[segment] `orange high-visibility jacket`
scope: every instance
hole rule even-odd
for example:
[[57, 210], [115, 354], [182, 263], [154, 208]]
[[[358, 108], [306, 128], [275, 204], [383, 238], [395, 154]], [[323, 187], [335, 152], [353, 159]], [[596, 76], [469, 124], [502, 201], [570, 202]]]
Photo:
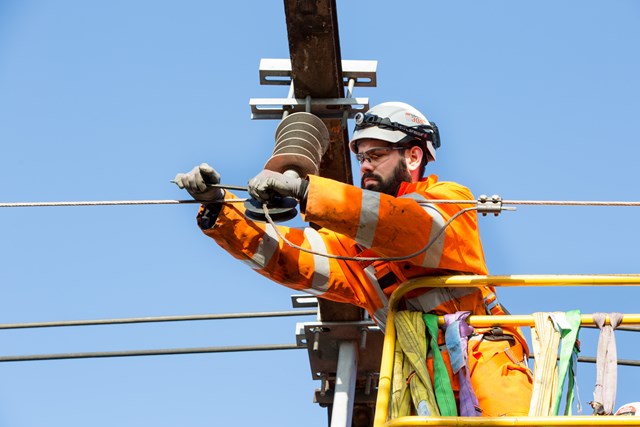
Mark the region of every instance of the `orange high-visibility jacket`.
[[[407, 260], [391, 262], [384, 261], [366, 262], [333, 259], [295, 249], [279, 239], [272, 226], [245, 218], [243, 204], [229, 203], [221, 206], [215, 221], [205, 221], [208, 207], [202, 206], [198, 218], [200, 227], [222, 247], [235, 257], [247, 263], [259, 273], [287, 287], [339, 302], [346, 302], [365, 308], [380, 326], [384, 327], [389, 296], [397, 286], [408, 279], [423, 276], [462, 274], [487, 274], [475, 211], [463, 213], [451, 223], [426, 252]], [[293, 243], [320, 254], [331, 254], [350, 257], [361, 256], [398, 257], [418, 252], [437, 236], [449, 218], [467, 206], [452, 204], [418, 204], [437, 199], [473, 200], [471, 192], [465, 187], [452, 182], [439, 182], [435, 174], [416, 183], [405, 183], [395, 197], [316, 176], [310, 176], [304, 220], [322, 227], [318, 231], [310, 227], [302, 229], [277, 226], [280, 233]], [[409, 308], [440, 314], [468, 310], [475, 314], [486, 314], [485, 299], [493, 294], [493, 288], [434, 288], [407, 300]], [[227, 192], [227, 198], [235, 197]]]

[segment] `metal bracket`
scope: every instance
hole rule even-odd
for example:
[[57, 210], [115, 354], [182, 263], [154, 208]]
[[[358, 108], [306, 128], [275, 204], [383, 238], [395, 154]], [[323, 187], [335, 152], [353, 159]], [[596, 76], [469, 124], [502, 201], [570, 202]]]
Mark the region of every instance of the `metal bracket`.
[[512, 207], [504, 207], [502, 198], [498, 195], [494, 195], [489, 199], [485, 194], [480, 195], [477, 201], [477, 212], [485, 216], [489, 213], [493, 213], [496, 217], [504, 210], [508, 210], [515, 211], [516, 209]]
[[314, 401], [321, 406], [331, 408], [331, 426], [351, 426], [354, 412], [358, 413], [360, 418], [373, 419], [373, 410], [377, 397], [377, 384], [379, 376], [384, 334], [374, 322], [366, 320], [353, 322], [320, 322], [298, 323], [296, 337], [298, 347], [307, 347], [313, 380], [321, 380], [321, 387], [315, 391]]
[[[305, 112], [309, 112], [323, 119], [327, 118], [342, 119], [346, 111], [349, 118], [353, 118], [359, 112], [366, 112], [369, 108], [369, 102], [368, 98], [311, 98], [309, 103], [307, 99], [293, 98], [251, 98], [249, 103], [251, 108], [251, 119], [282, 119], [284, 113]], [[307, 105], [310, 104], [310, 111], [307, 111]]]
[[358, 365], [358, 377], [364, 378], [372, 372], [379, 372], [384, 334], [373, 321], [360, 321], [356, 322], [309, 322], [296, 324], [296, 342], [299, 347], [308, 349], [313, 380], [319, 380], [325, 376], [331, 376], [335, 375], [338, 357], [338, 343], [342, 341], [353, 341], [357, 343], [360, 354]]
[[261, 59], [260, 66], [260, 85], [290, 85], [288, 98], [250, 98], [251, 119], [282, 119], [284, 114], [304, 111], [312, 113], [323, 119], [342, 119], [345, 123], [347, 118], [352, 118], [359, 112], [366, 112], [369, 108], [369, 98], [353, 98], [352, 94], [354, 86], [365, 87], [375, 87], [377, 83], [376, 77], [377, 61], [342, 60], [343, 83], [347, 88], [346, 98], [314, 98], [306, 99], [293, 97], [293, 86], [291, 60], [287, 59]]
[[317, 297], [306, 294], [302, 295], [291, 295], [292, 308], [318, 308], [318, 301]]
[[[351, 78], [355, 80], [355, 86], [370, 87], [376, 87], [377, 83], [377, 61], [373, 60], [341, 60], [344, 83], [345, 87]], [[292, 81], [292, 68], [290, 59], [283, 59], [263, 58], [260, 62], [260, 85], [290, 85]]]

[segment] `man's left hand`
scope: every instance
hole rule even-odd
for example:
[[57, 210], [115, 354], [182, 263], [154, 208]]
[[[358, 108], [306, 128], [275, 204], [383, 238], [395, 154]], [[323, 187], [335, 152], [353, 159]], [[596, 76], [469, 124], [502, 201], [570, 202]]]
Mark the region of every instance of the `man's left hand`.
[[267, 202], [274, 196], [293, 197], [300, 201], [305, 198], [308, 186], [308, 182], [298, 177], [288, 176], [284, 174], [265, 169], [248, 182], [248, 192], [253, 198], [263, 203]]

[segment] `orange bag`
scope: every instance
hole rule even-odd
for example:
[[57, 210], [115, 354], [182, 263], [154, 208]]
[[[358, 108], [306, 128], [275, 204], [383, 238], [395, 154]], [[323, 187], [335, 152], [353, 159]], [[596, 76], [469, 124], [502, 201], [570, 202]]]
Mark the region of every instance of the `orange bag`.
[[[533, 377], [531, 372], [524, 362], [528, 354], [528, 346], [519, 330], [503, 327], [503, 333], [514, 338], [509, 340], [488, 340], [479, 335], [470, 338], [468, 342], [468, 359], [471, 384], [478, 399], [479, 405], [483, 416], [528, 416], [529, 409], [533, 387]], [[448, 351], [441, 345], [441, 353], [446, 364], [454, 393], [459, 410], [459, 377], [452, 375]], [[428, 356], [427, 361], [427, 366], [432, 379], [434, 374], [433, 365], [433, 356]], [[491, 330], [476, 328], [476, 333], [483, 334]], [[444, 342], [443, 334], [439, 333], [439, 342]]]
[[533, 386], [533, 375], [525, 363], [525, 359], [528, 355], [528, 348], [526, 342], [518, 330], [507, 330], [506, 326], [503, 329], [505, 334], [513, 337], [514, 341], [504, 340], [489, 340], [478, 337], [472, 337], [468, 342], [469, 367], [472, 386], [478, 399], [483, 416], [528, 416]]

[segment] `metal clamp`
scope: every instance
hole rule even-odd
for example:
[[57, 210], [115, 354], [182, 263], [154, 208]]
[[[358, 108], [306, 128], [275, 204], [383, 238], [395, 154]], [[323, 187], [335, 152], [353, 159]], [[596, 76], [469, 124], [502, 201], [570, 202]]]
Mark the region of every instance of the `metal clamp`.
[[503, 199], [498, 195], [494, 195], [490, 198], [486, 195], [482, 194], [484, 195], [480, 195], [477, 201], [477, 212], [478, 212], [485, 216], [489, 213], [493, 213], [496, 217], [504, 210], [508, 210], [515, 211], [516, 209], [512, 207], [503, 207]]

